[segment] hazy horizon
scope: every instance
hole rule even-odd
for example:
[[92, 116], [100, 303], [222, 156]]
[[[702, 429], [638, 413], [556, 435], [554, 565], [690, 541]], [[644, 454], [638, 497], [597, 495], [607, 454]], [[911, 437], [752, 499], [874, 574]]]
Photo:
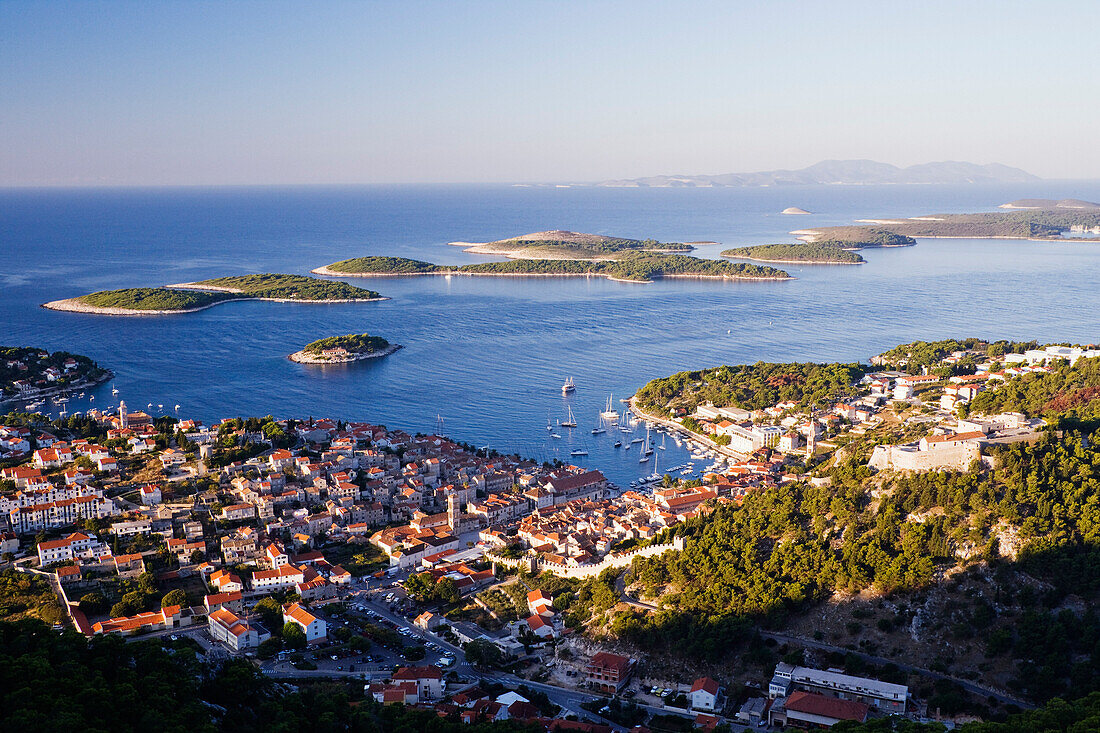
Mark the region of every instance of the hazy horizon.
[[1097, 109], [1092, 55], [1100, 6], [1084, 2], [1025, 4], [928, 2], [908, 7], [859, 2], [808, 4], [607, 2], [598, 4], [474, 2], [349, 3], [232, 2], [228, 3], [50, 2], [6, 1], [0, 13], [0, 187], [75, 186], [169, 186], [454, 183], [581, 183], [669, 174], [693, 175], [803, 168], [826, 159], [868, 159], [902, 166], [947, 160], [1005, 164], [1051, 180], [1100, 178], [1100, 150], [1090, 145]]

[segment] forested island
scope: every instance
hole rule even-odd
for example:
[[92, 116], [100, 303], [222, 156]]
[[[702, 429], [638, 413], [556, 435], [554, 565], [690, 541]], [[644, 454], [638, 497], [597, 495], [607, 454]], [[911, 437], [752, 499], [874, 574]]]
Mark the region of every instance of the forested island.
[[324, 364], [347, 363], [386, 356], [401, 348], [401, 346], [391, 344], [384, 338], [367, 334], [353, 334], [341, 336], [329, 337], [313, 341], [289, 357], [292, 361], [311, 364]]
[[424, 275], [508, 276], [598, 276], [618, 281], [643, 283], [662, 278], [698, 278], [764, 280], [781, 280], [791, 278], [788, 273], [775, 268], [744, 263], [733, 263], [673, 254], [630, 252], [611, 260], [584, 260], [516, 259], [503, 262], [481, 263], [458, 266], [439, 265], [411, 259], [390, 257], [363, 257], [346, 260], [315, 269], [314, 273], [335, 276], [357, 276], [366, 277]]
[[664, 243], [649, 239], [642, 240], [560, 230], [552, 230], [527, 234], [512, 238], [483, 243], [461, 242], [450, 242], [455, 246], [463, 246], [467, 252], [483, 254], [498, 254], [513, 258], [536, 259], [614, 259], [617, 255], [630, 252], [687, 252], [693, 249], [693, 245], [682, 243]]
[[379, 293], [340, 282], [299, 275], [265, 273], [224, 277], [152, 288], [144, 287], [102, 291], [64, 300], [52, 301], [42, 305], [47, 309], [110, 315], [153, 315], [195, 312], [221, 303], [244, 300], [262, 300], [282, 302], [301, 302], [324, 303], [373, 301], [384, 299]]
[[783, 244], [768, 244], [728, 249], [721, 252], [721, 257], [745, 259], [776, 263], [809, 264], [862, 264], [866, 262], [862, 256], [855, 252], [832, 243], [815, 243]]

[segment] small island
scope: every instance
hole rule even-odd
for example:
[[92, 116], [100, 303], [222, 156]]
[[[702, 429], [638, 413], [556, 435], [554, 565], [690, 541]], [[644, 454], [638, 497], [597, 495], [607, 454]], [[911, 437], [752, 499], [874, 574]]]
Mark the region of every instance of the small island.
[[162, 315], [195, 312], [223, 303], [246, 300], [259, 300], [281, 302], [327, 303], [369, 302], [386, 299], [379, 293], [344, 283], [299, 275], [265, 273], [223, 277], [195, 282], [174, 284], [161, 287], [144, 287], [102, 291], [68, 299], [53, 301], [43, 304], [46, 309], [106, 315]]
[[462, 242], [451, 242], [450, 245], [465, 247], [464, 252], [501, 255], [511, 258], [534, 259], [613, 259], [622, 253], [631, 252], [665, 253], [670, 252], [686, 252], [694, 249], [690, 243], [664, 243], [649, 239], [641, 240], [560, 230], [552, 230], [523, 235], [507, 239], [484, 243]]
[[346, 260], [315, 269], [314, 273], [333, 276], [390, 277], [433, 275], [455, 276], [536, 277], [604, 277], [618, 282], [647, 283], [659, 278], [681, 278], [739, 280], [785, 280], [791, 277], [786, 271], [766, 266], [711, 260], [676, 254], [631, 252], [618, 254], [616, 259], [585, 260], [581, 259], [513, 259], [503, 262], [480, 263], [458, 266], [439, 265], [412, 259], [389, 257], [363, 257]]
[[858, 265], [866, 262], [862, 256], [852, 250], [828, 243], [799, 243], [797, 244], [769, 244], [736, 248], [725, 250], [721, 253], [722, 257], [752, 260], [775, 263], [804, 264], [829, 264]]
[[399, 345], [391, 344], [384, 338], [365, 334], [351, 334], [320, 339], [307, 344], [303, 349], [290, 355], [289, 359], [294, 362], [308, 364], [331, 364], [346, 363], [388, 356], [403, 347]]
[[812, 213], [802, 208], [796, 207], [788, 207], [782, 211], [781, 214], [786, 215], [809, 215]]

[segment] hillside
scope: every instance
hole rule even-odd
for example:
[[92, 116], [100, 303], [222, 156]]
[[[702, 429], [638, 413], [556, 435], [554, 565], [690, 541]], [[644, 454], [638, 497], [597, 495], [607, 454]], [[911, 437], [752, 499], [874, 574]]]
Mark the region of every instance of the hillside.
[[1049, 209], [1035, 207], [996, 212], [963, 214], [936, 214], [905, 219], [877, 220], [870, 226], [851, 225], [813, 228], [794, 232], [808, 241], [820, 242], [828, 240], [857, 240], [875, 231], [885, 231], [900, 237], [990, 238], [1061, 239], [1063, 234], [1077, 228], [1091, 229], [1100, 226], [1100, 209], [1066, 207]]
[[[1082, 359], [1074, 367], [1062, 362], [986, 389], [969, 406], [970, 415], [1015, 411], [1042, 419], [1065, 432], [1048, 432], [1030, 441], [986, 446], [989, 463], [962, 471], [874, 472], [864, 465], [872, 445], [901, 443], [920, 435], [924, 412], [916, 405], [885, 412], [881, 423], [862, 426], [827, 462], [807, 467], [817, 481], [769, 486], [667, 530], [656, 541], [675, 535], [688, 538], [685, 550], [635, 561], [625, 580], [628, 589], [662, 608], [654, 614], [634, 607], [613, 614], [606, 631], [643, 648], [720, 660], [731, 646], [749, 643], [754, 625], [864, 653], [874, 654], [1011, 691], [1039, 703], [1057, 695], [1082, 696], [1100, 687], [1100, 617], [1092, 608], [1100, 599], [1100, 451], [1089, 438], [1100, 428], [1100, 359]], [[639, 402], [654, 409], [691, 408], [705, 400], [753, 409], [784, 399], [803, 405], [824, 404], [843, 395], [864, 369], [855, 365], [756, 365], [683, 373], [649, 383], [638, 394]], [[896, 358], [922, 360], [926, 354], [951, 354], [955, 345], [1001, 355], [1029, 345], [970, 341], [907, 345], [891, 351]]]
[[483, 254], [498, 254], [513, 258], [558, 259], [614, 259], [616, 255], [632, 252], [684, 252], [693, 250], [692, 245], [681, 243], [662, 243], [651, 239], [641, 240], [559, 230], [532, 233], [486, 243], [452, 242], [453, 246], [463, 246], [467, 252]]
[[828, 184], [857, 185], [884, 184], [926, 184], [1007, 183], [1029, 182], [1039, 180], [1036, 176], [1019, 169], [997, 164], [980, 165], [972, 163], [951, 161], [928, 163], [902, 168], [893, 165], [867, 160], [826, 160], [806, 168], [795, 170], [778, 170], [712, 175], [664, 175], [607, 181], [597, 184], [604, 187], [739, 187]]

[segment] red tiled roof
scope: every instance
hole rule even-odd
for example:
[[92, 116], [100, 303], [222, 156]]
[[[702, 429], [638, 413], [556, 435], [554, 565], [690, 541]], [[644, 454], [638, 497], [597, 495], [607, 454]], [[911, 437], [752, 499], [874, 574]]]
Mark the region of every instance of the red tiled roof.
[[868, 705], [860, 702], [839, 699], [802, 691], [795, 691], [788, 698], [785, 704], [786, 709], [809, 714], [841, 720], [865, 721], [869, 710]]
[[695, 692], [701, 690], [705, 691], [713, 695], [717, 695], [719, 688], [719, 684], [714, 680], [708, 677], [703, 677], [695, 680], [691, 689], [690, 692]]

